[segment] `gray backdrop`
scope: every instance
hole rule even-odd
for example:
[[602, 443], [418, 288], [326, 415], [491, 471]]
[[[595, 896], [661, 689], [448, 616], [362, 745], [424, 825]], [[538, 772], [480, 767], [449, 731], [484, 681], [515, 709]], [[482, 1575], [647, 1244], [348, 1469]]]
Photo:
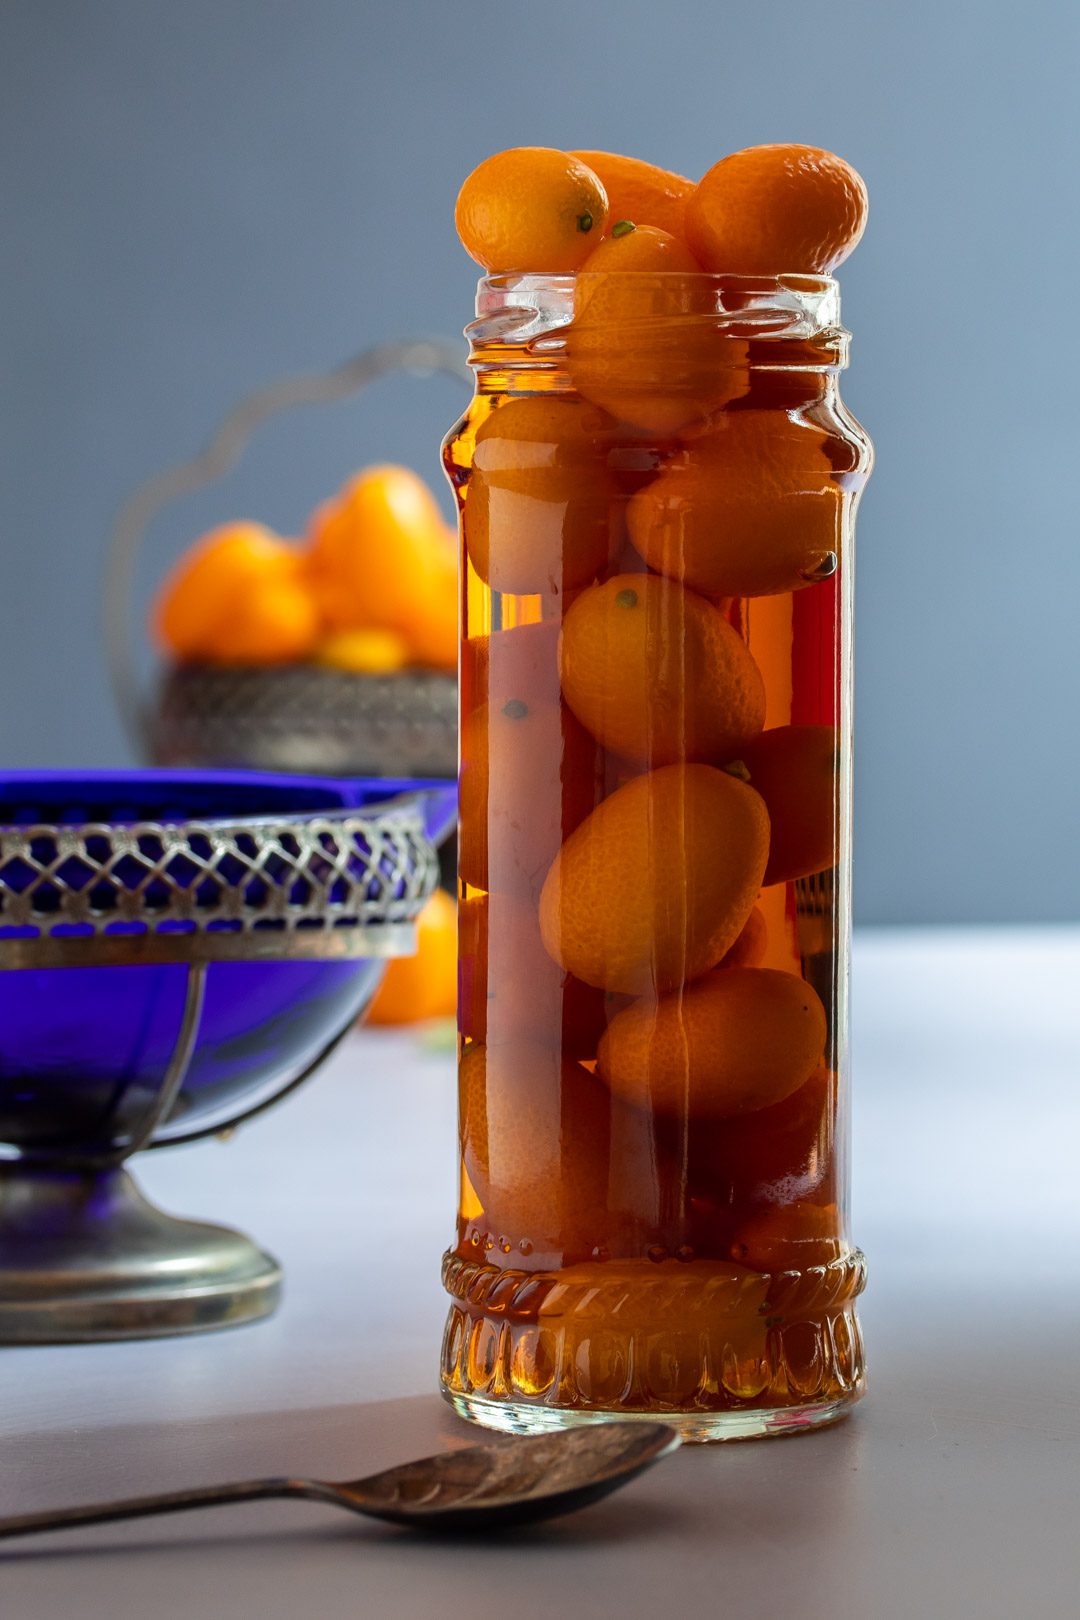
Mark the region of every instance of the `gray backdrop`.
[[[856, 338], [845, 396], [878, 442], [879, 465], [862, 510], [859, 584], [857, 909], [861, 921], [1060, 919], [1078, 914], [1075, 612], [1080, 575], [1076, 493], [1077, 74], [1080, 9], [1071, 4], [848, 3], [540, 0], [476, 4], [438, 0], [10, 0], [0, 7], [0, 141], [3, 153], [0, 421], [0, 761], [8, 765], [120, 763], [128, 757], [105, 682], [97, 609], [103, 538], [118, 503], [146, 475], [191, 453], [238, 395], [281, 374], [331, 364], [379, 337], [458, 333], [469, 313], [474, 271], [453, 237], [452, 202], [463, 175], [490, 150], [519, 143], [623, 149], [696, 176], [730, 148], [770, 140], [802, 140], [838, 149], [867, 176], [873, 202], [869, 235], [843, 275], [846, 319]], [[438, 441], [459, 403], [451, 381], [394, 382], [366, 402], [295, 416], [266, 435], [229, 485], [158, 526], [140, 576], [139, 603], [191, 533], [230, 514], [259, 516], [287, 531], [356, 463], [405, 458], [435, 479]]]

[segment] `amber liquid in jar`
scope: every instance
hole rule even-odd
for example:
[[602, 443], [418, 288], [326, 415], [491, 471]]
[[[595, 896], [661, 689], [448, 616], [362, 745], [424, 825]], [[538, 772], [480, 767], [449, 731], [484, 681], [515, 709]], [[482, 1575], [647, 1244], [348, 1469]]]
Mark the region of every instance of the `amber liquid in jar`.
[[[664, 303], [620, 344], [575, 347], [575, 324], [541, 319], [507, 342], [507, 317], [474, 329], [478, 395], [444, 447], [463, 528], [460, 894], [460, 1200], [456, 1242], [443, 1264], [451, 1305], [443, 1350], [443, 1388], [459, 1411], [484, 1423], [523, 1431], [613, 1415], [667, 1415], [689, 1439], [738, 1436], [804, 1427], [836, 1418], [862, 1392], [862, 1351], [854, 1305], [864, 1268], [847, 1235], [846, 993], [849, 887], [851, 553], [854, 507], [870, 466], [869, 441], [838, 400], [846, 335], [817, 308], [791, 313], [776, 289], [726, 289], [677, 325]], [[509, 289], [510, 309], [531, 299]]]

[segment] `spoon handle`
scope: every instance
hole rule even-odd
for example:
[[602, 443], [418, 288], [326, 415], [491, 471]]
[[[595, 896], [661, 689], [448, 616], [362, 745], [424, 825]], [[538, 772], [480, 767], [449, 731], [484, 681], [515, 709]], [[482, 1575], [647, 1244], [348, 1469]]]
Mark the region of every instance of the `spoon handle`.
[[126, 1499], [59, 1510], [52, 1510], [0, 1519], [0, 1539], [27, 1534], [137, 1518], [146, 1516], [263, 1499], [308, 1495], [311, 1489], [310, 1482], [282, 1477], [262, 1479]]

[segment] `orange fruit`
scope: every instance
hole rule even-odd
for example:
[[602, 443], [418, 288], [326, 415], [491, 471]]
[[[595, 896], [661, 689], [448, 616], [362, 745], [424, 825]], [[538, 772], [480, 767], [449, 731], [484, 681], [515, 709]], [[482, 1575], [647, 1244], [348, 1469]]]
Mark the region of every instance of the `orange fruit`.
[[704, 266], [716, 272], [771, 276], [785, 273], [828, 274], [847, 258], [862, 236], [868, 212], [867, 188], [858, 173], [841, 158], [820, 148], [790, 143], [750, 147], [722, 159], [705, 174], [686, 203], [685, 228], [689, 245]]
[[470, 887], [524, 893], [536, 898], [558, 847], [592, 809], [600, 787], [600, 758], [595, 744], [564, 704], [515, 695], [495, 704], [482, 704], [463, 718], [461, 743], [459, 875]]
[[662, 1114], [688, 1114], [692, 1119], [740, 1116], [778, 1103], [802, 1086], [822, 1059], [827, 1031], [826, 1013], [813, 987], [795, 975], [762, 968], [736, 968], [717, 971], [671, 995], [638, 1001], [615, 1016], [600, 1043], [597, 1069], [614, 1094], [626, 1103]]
[[165, 650], [180, 660], [259, 665], [286, 662], [306, 657], [318, 635], [318, 612], [303, 579], [302, 561], [296, 550], [264, 527], [254, 522], [235, 522], [209, 532], [184, 555], [168, 576], [156, 599], [152, 618], [157, 640]]
[[459, 581], [458, 538], [455, 531], [442, 524], [433, 539], [428, 568], [419, 581], [410, 621], [403, 632], [408, 643], [412, 662], [452, 674], [457, 672], [459, 633], [458, 597]]
[[[629, 272], [679, 273], [685, 276], [700, 274], [701, 266], [681, 237], [653, 225], [620, 220], [615, 227], [615, 232], [594, 247], [578, 273], [583, 277], [615, 275], [621, 276]], [[615, 283], [607, 291], [625, 297], [627, 309], [640, 319], [649, 314], [656, 295], [655, 291], [648, 293], [648, 302], [635, 302], [630, 285]], [[585, 281], [575, 291], [575, 320], [580, 319], [586, 312], [600, 284]]]
[[474, 457], [462, 511], [467, 554], [477, 574], [492, 590], [517, 594], [563, 593], [588, 583], [599, 573], [623, 535], [616, 488], [606, 468], [607, 447], [601, 435], [602, 421], [596, 410], [564, 395], [540, 394], [509, 399], [489, 416], [477, 431]]
[[601, 182], [590, 168], [567, 152], [541, 147], [523, 147], [499, 152], [483, 161], [466, 179], [458, 196], [455, 211], [455, 227], [468, 254], [488, 271], [572, 272], [579, 267], [602, 234], [608, 216], [608, 201]]
[[771, 836], [769, 859], [763, 882], [768, 885], [808, 875], [833, 867], [837, 858], [838, 804], [838, 739], [835, 727], [822, 725], [795, 725], [772, 728], [753, 741], [739, 753], [750, 774], [750, 782], [764, 799], [770, 814]]
[[610, 1132], [610, 1100], [603, 1086], [583, 1067], [560, 1057], [559, 1052], [524, 1041], [495, 1045], [473, 1044], [464, 1048], [459, 1067], [459, 1103], [464, 1169], [483, 1207], [483, 1223], [497, 1236], [504, 1236], [515, 1246], [527, 1238], [535, 1250], [589, 1254], [605, 1225]]
[[[608, 578], [618, 575], [641, 575], [650, 573], [642, 557], [627, 539], [612, 563]], [[642, 487], [649, 480], [644, 478], [637, 487]]]
[[437, 889], [421, 911], [417, 926], [417, 950], [413, 956], [392, 959], [367, 1013], [368, 1022], [375, 1025], [395, 1025], [454, 1015], [457, 1001], [457, 908], [445, 890]]
[[841, 492], [834, 482], [822, 432], [776, 411], [736, 410], [720, 413], [708, 434], [694, 441], [669, 468], [632, 498], [626, 511], [630, 540], [651, 568], [715, 597], [772, 595], [799, 589], [834, 567], [840, 551]]
[[746, 342], [728, 336], [715, 318], [715, 293], [685, 243], [661, 230], [646, 225], [605, 240], [584, 263], [575, 284], [573, 319], [566, 332], [565, 368], [575, 389], [584, 397], [636, 429], [665, 434], [705, 422], [713, 411], [745, 392], [749, 384]]
[[407, 468], [382, 464], [365, 470], [313, 514], [308, 555], [312, 585], [327, 624], [336, 629], [384, 629], [398, 632], [408, 643], [412, 660], [447, 669], [456, 668], [457, 620], [457, 547], [425, 482]]
[[539, 918], [545, 947], [559, 964], [584, 982], [609, 990], [635, 995], [672, 989], [712, 968], [736, 940], [753, 907], [767, 858], [768, 818], [762, 799], [744, 783], [706, 764], [670, 765], [628, 781], [603, 801], [566, 840], [543, 883]]
[[834, 1198], [834, 1143], [835, 1077], [825, 1064], [817, 1066], [806, 1082], [781, 1102], [754, 1112], [704, 1125], [691, 1141], [691, 1184], [725, 1188], [725, 1201], [745, 1209], [747, 1205], [778, 1204]]
[[484, 701], [499, 709], [509, 699], [521, 698], [558, 703], [561, 696], [558, 671], [558, 641], [561, 627], [559, 620], [548, 620], [494, 631], [490, 634], [469, 637], [462, 645], [461, 668], [461, 703], [463, 712], [469, 712]]
[[733, 1260], [761, 1272], [770, 1273], [826, 1265], [840, 1256], [841, 1248], [839, 1213], [836, 1206], [798, 1202], [771, 1208], [749, 1218], [739, 1229], [730, 1250]]
[[313, 514], [310, 529], [309, 564], [327, 623], [340, 628], [401, 628], [409, 622], [417, 575], [427, 572], [433, 539], [442, 526], [441, 514], [427, 485], [411, 470], [393, 464], [368, 467], [345, 485], [334, 499], [322, 503]]
[[694, 182], [682, 176], [642, 160], [606, 152], [574, 151], [571, 155], [586, 164], [603, 184], [608, 200], [608, 231], [617, 223], [631, 220], [635, 225], [656, 227], [677, 237], [682, 237], [686, 201], [694, 190]]
[[762, 888], [758, 897], [757, 908], [762, 914], [767, 929], [764, 955], [760, 963], [743, 965], [759, 965], [801, 974], [803, 953], [800, 947], [798, 921], [794, 894], [786, 884]]
[[765, 716], [765, 683], [744, 641], [714, 604], [667, 579], [624, 573], [582, 592], [566, 612], [560, 646], [560, 669], [563, 693], [572, 711], [603, 747], [630, 761], [656, 766], [683, 760], [720, 761], [743, 749], [761, 730]]
[[459, 1025], [463, 1038], [495, 1044], [520, 1039], [561, 1051], [565, 1057], [594, 1060], [598, 1044], [607, 1020], [607, 999], [604, 993], [573, 978], [554, 963], [543, 947], [536, 910], [529, 900], [511, 893], [471, 895], [460, 903]]
[[741, 932], [734, 943], [718, 964], [719, 968], [757, 967], [764, 958], [768, 943], [768, 929], [764, 914], [758, 906], [754, 906]]
[[379, 629], [335, 631], [322, 640], [315, 649], [315, 662], [325, 667], [350, 673], [369, 674], [393, 673], [405, 667], [409, 660], [409, 647], [404, 638], [397, 632]]
[[227, 623], [220, 628], [215, 645], [207, 650], [208, 661], [225, 665], [260, 667], [301, 661], [311, 655], [320, 629], [320, 619], [315, 602], [301, 575], [288, 578], [268, 578], [253, 582], [238, 600]]

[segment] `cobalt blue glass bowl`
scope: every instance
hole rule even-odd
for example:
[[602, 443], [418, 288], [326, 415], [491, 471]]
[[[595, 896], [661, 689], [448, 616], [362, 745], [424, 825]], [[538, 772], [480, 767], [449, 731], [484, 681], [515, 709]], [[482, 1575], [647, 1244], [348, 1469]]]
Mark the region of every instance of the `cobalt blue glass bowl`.
[[445, 782], [297, 777], [243, 772], [131, 771], [88, 773], [0, 773], [0, 1342], [140, 1336], [221, 1326], [269, 1313], [276, 1302], [281, 1277], [278, 1265], [237, 1233], [168, 1218], [144, 1200], [121, 1165], [131, 1153], [223, 1130], [260, 1111], [306, 1078], [369, 1002], [388, 957], [414, 949], [413, 920], [438, 877], [435, 850], [457, 812], [454, 787]]

